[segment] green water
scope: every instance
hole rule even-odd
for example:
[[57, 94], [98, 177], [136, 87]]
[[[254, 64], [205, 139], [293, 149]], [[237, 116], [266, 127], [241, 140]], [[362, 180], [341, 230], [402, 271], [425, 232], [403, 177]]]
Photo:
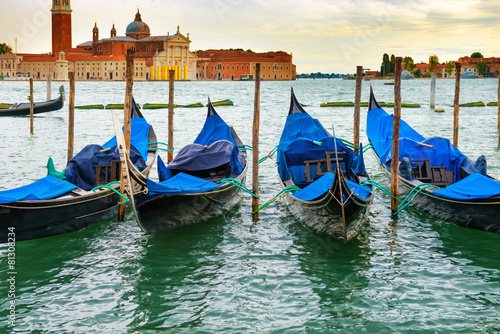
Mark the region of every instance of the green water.
[[[245, 333], [314, 333], [318, 332], [373, 333], [500, 333], [500, 235], [466, 229], [430, 217], [417, 209], [410, 207], [401, 213], [397, 221], [391, 220], [389, 198], [378, 191], [359, 236], [346, 245], [313, 235], [294, 219], [282, 202], [277, 201], [262, 211], [258, 223], [251, 220], [251, 200], [247, 196], [232, 210], [221, 217], [197, 225], [146, 235], [137, 227], [129, 211], [123, 224], [109, 219], [78, 232], [54, 237], [16, 243], [15, 254], [15, 325], [9, 325], [8, 246], [0, 245], [0, 332], [117, 333]], [[28, 183], [44, 176], [46, 160], [52, 155], [58, 169], [62, 169], [66, 158], [68, 106], [61, 110], [35, 117], [35, 135], [29, 135], [29, 118], [0, 118], [0, 190]], [[288, 111], [290, 84], [308, 111], [328, 128], [334, 123], [337, 136], [352, 138], [352, 108], [319, 108], [324, 101], [354, 101], [354, 81], [332, 80], [299, 80], [295, 82], [263, 82], [261, 96], [261, 155], [266, 155], [277, 143]], [[231, 99], [235, 105], [215, 109], [234, 128], [246, 144], [251, 144], [254, 82], [188, 82], [175, 84], [175, 104], [205, 103], [208, 95], [214, 100]], [[435, 113], [428, 109], [430, 80], [403, 81], [403, 102], [422, 104], [421, 109], [403, 109], [403, 118], [425, 136], [452, 137], [454, 80], [437, 80], [436, 107], [442, 106], [446, 113]], [[488, 173], [500, 179], [500, 157], [496, 125], [497, 107], [461, 108], [459, 149], [474, 158], [483, 153], [488, 158]], [[103, 143], [114, 133], [111, 118], [107, 110], [76, 110], [75, 152], [89, 143]], [[123, 103], [125, 83], [78, 83], [75, 105]], [[175, 150], [193, 141], [203, 124], [206, 110], [179, 108], [175, 110]], [[462, 80], [461, 102], [496, 101], [498, 80]], [[168, 103], [168, 85], [164, 83], [134, 83], [137, 103]], [[267, 201], [279, 191], [274, 162], [268, 160], [260, 166], [261, 202]], [[0, 101], [23, 102], [29, 87], [25, 82], [0, 82]], [[154, 125], [160, 141], [166, 142], [167, 110], [144, 110], [145, 117]], [[377, 182], [388, 185], [373, 156], [368, 152], [365, 156], [368, 171]], [[379, 101], [391, 102], [394, 88], [373, 80], [374, 91]], [[45, 99], [45, 83], [35, 83], [35, 99]], [[367, 142], [365, 132], [366, 108], [362, 108], [362, 141]], [[364, 81], [362, 101], [368, 101], [369, 85]]]

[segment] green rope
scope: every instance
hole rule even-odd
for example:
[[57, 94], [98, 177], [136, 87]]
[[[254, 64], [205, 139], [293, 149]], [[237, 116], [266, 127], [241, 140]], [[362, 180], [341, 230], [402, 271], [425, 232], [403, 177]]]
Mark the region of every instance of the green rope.
[[239, 148], [242, 150], [248, 150], [253, 151], [253, 150], [252, 146], [244, 145], [238, 145], [238, 149]]
[[149, 148], [149, 150], [158, 150], [170, 152], [174, 152], [175, 148], [171, 149], [172, 150], [163, 148], [157, 147], [153, 148]]
[[345, 145], [346, 143], [346, 147], [347, 146], [354, 149], [359, 149], [359, 147], [357, 147], [351, 142], [347, 140], [340, 138], [339, 138]]
[[361, 185], [369, 185], [374, 186], [378, 188], [387, 195], [393, 198], [397, 199], [400, 204], [398, 206], [398, 210], [391, 215], [397, 215], [401, 211], [407, 207], [418, 194], [420, 192], [425, 189], [432, 188], [438, 188], [440, 187], [427, 183], [422, 183], [414, 187], [406, 197], [401, 201], [401, 199], [394, 196], [392, 194], [389, 190], [377, 182], [372, 180], [366, 180], [362, 182], [361, 181]]
[[[176, 148], [168, 149], [156, 147], [152, 147], [154, 148], [149, 148], [149, 150], [156, 150], [154, 149], [161, 150], [171, 152], [173, 152], [175, 149]], [[163, 142], [151, 142], [147, 144], [149, 145], [147, 146], [154, 144], [159, 144], [163, 145], [168, 146], [168, 144]]]
[[373, 145], [370, 141], [370, 143], [364, 147], [363, 148], [363, 153], [364, 153], [370, 149], [373, 149]]
[[273, 199], [267, 202], [258, 208], [256, 211], [252, 212], [252, 215], [258, 212], [275, 201], [276, 201], [279, 196], [283, 193], [289, 193], [287, 192], [298, 191], [302, 189], [297, 186], [291, 186], [283, 189], [274, 196]]
[[246, 188], [242, 183], [237, 180], [233, 178], [227, 178], [223, 179], [219, 182], [226, 182], [234, 185], [248, 193], [257, 198], [259, 198], [259, 196], [255, 194]]
[[[353, 149], [357, 149], [358, 150], [361, 148], [356, 146], [353, 143], [347, 140], [340, 138], [339, 138], [345, 145]], [[363, 148], [363, 153], [372, 148], [373, 148], [373, 144], [371, 143], [370, 143], [364, 147]]]
[[[411, 191], [401, 203], [399, 204], [398, 209], [395, 213], [392, 213], [392, 215], [396, 215], [401, 211], [407, 207], [412, 201], [422, 190], [430, 188], [437, 188], [439, 189], [440, 187], [427, 183], [422, 183], [412, 189]], [[414, 195], [410, 198], [411, 194], [418, 188]]]
[[386, 188], [379, 183], [373, 180], [366, 180], [361, 182], [361, 185], [369, 185], [377, 187], [379, 189], [387, 195], [392, 197], [393, 198], [398, 199], [392, 195], [391, 191]]
[[259, 160], [259, 164], [264, 162], [265, 161], [269, 158], [272, 157], [273, 154], [277, 151], [278, 145], [276, 146], [264, 157]]
[[118, 184], [122, 182], [118, 181], [114, 181], [102, 186], [100, 186], [94, 187], [91, 191], [95, 192], [97, 189], [101, 189], [104, 188], [109, 189], [113, 191], [125, 200], [125, 201], [117, 203], [119, 204], [119, 205], [128, 203], [129, 201], [130, 203], [130, 199], [126, 197], [117, 190], [114, 188], [110, 186], [113, 184]]

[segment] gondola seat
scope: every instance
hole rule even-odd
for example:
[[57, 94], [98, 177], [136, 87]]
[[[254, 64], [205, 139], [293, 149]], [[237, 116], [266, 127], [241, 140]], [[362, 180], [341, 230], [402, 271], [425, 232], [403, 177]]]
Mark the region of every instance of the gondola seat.
[[345, 172], [346, 152], [338, 152], [332, 151], [330, 152], [325, 152], [325, 159], [309, 160], [304, 161], [305, 166], [304, 171], [306, 179], [304, 180], [308, 183], [312, 182], [319, 177], [325, 175], [330, 172], [334, 173], [336, 169], [337, 157], [342, 171]]
[[426, 183], [430, 183], [437, 186], [442, 187], [446, 187], [452, 184], [454, 179], [454, 175], [452, 171], [446, 171], [446, 167], [442, 166], [431, 166], [429, 159], [415, 159], [410, 162], [418, 164], [412, 168], [412, 178], [420, 181]]
[[121, 164], [120, 160], [111, 160], [111, 164], [102, 164], [94, 165], [96, 171], [95, 178], [96, 182], [95, 185], [96, 187], [100, 185], [107, 184], [111, 182], [120, 180], [120, 174]]

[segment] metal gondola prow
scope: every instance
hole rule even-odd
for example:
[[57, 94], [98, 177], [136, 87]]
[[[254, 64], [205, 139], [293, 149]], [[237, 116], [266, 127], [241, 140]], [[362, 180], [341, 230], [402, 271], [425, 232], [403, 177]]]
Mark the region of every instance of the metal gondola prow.
[[376, 100], [374, 96], [373, 90], [371, 84], [370, 86], [370, 95], [369, 106], [368, 110], [371, 110], [377, 108], [381, 108], [377, 101]]
[[291, 89], [291, 97], [289, 114], [287, 115], [291, 115], [297, 113], [306, 113], [306, 111], [305, 111], [297, 100], [294, 93], [293, 86]]
[[131, 118], [144, 118], [144, 117], [140, 111], [136, 103], [134, 98], [132, 96], [132, 103], [131, 114]]
[[64, 87], [62, 84], [59, 89], [60, 94], [62, 98], [63, 103], [65, 100], [66, 102], [65, 93]]
[[213, 106], [209, 97], [208, 98], [208, 106], [207, 104], [208, 109], [207, 114], [207, 119], [210, 116], [214, 115], [218, 115]]

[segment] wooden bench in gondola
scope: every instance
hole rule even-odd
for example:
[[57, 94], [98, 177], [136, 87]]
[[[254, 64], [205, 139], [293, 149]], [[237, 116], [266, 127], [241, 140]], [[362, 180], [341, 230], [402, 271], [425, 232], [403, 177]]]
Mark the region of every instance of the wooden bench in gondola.
[[[107, 184], [111, 182], [120, 180], [120, 176], [121, 164], [120, 160], [111, 160], [111, 164], [106, 164], [94, 165], [96, 171], [95, 178], [96, 180], [95, 187], [102, 185]], [[103, 172], [104, 174], [104, 178], [100, 177]]]
[[[305, 166], [305, 170], [306, 182], [310, 183], [314, 181], [317, 177], [322, 176], [330, 172], [335, 172], [337, 160], [338, 155], [338, 161], [341, 166], [341, 168], [345, 173], [345, 158], [346, 152], [338, 152], [332, 151], [330, 152], [325, 152], [325, 159], [311, 160], [304, 161]], [[311, 173], [311, 165], [316, 165], [316, 170]]]
[[442, 166], [430, 166], [430, 159], [416, 159], [410, 161], [418, 164], [412, 168], [411, 176], [415, 179], [425, 183], [430, 183], [437, 186], [441, 187], [445, 187], [452, 184], [454, 176], [452, 171], [446, 171], [446, 167]]

